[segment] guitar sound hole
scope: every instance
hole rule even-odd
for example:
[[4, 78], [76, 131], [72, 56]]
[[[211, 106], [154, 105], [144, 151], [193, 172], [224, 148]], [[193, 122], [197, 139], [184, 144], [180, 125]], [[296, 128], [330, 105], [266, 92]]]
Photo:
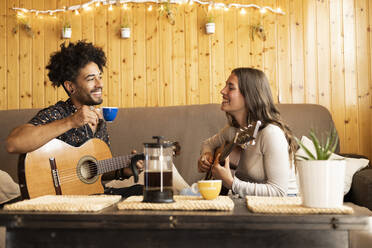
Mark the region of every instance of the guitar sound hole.
[[85, 183], [89, 183], [87, 184], [93, 183], [97, 181], [99, 177], [97, 175], [97, 160], [94, 158], [90, 156], [83, 156], [78, 163], [77, 170], [77, 174], [80, 180], [84, 182]]
[[80, 173], [82, 177], [88, 180], [96, 176], [97, 174], [97, 168], [96, 164], [92, 161], [85, 161], [85, 162], [80, 168]]

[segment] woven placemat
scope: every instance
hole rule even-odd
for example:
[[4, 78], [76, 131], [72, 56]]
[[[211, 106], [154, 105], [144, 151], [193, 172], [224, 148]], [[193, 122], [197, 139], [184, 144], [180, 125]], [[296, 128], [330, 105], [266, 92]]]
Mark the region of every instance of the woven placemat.
[[301, 197], [272, 197], [250, 196], [246, 196], [247, 206], [249, 210], [255, 213], [286, 214], [351, 214], [354, 212], [352, 208], [347, 206], [342, 206], [338, 208], [316, 208], [306, 207], [302, 205]]
[[213, 200], [205, 200], [199, 196], [191, 196], [175, 195], [174, 198], [175, 202], [171, 203], [148, 203], [142, 202], [143, 198], [142, 196], [132, 196], [121, 202], [117, 204], [118, 209], [123, 210], [188, 210], [192, 211], [203, 210], [209, 210], [230, 211], [234, 209], [234, 204], [232, 200], [227, 196], [219, 196]]
[[121, 200], [121, 196], [115, 195], [94, 195], [90, 196], [74, 195], [47, 195], [28, 200], [25, 200], [11, 204], [5, 205], [3, 210], [12, 210], [35, 211], [98, 211], [110, 206]]

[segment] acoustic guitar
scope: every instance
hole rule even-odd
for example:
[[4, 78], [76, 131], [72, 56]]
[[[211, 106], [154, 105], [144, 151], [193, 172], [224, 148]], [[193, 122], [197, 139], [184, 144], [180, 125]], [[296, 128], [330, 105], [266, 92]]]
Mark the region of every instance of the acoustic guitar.
[[[226, 158], [227, 158], [232, 152], [237, 150], [235, 149], [239, 146], [245, 146], [254, 145], [255, 143], [255, 138], [256, 138], [261, 125], [261, 121], [250, 123], [247, 127], [241, 128], [236, 132], [234, 139], [230, 142], [226, 142], [216, 149], [215, 153], [214, 154], [214, 161], [219, 153], [220, 154], [221, 154], [219, 158], [219, 164], [223, 166], [225, 163]], [[208, 180], [212, 179], [212, 175], [211, 168], [206, 174], [204, 180]], [[236, 169], [237, 167], [237, 162], [236, 164], [230, 163], [230, 168], [232, 169]], [[235, 156], [235, 157], [240, 156], [235, 152]], [[237, 159], [235, 158], [235, 160], [239, 160]]]
[[[124, 168], [131, 167], [135, 181], [138, 182], [138, 174], [136, 164], [137, 160], [144, 160], [144, 154], [134, 154], [116, 157], [112, 158], [111, 150], [104, 141], [95, 138], [89, 140], [80, 147], [74, 147], [64, 142], [57, 139], [52, 140], [35, 151], [21, 155], [18, 165], [18, 173], [21, 192], [23, 199], [32, 198], [45, 195], [86, 195], [104, 193], [101, 181], [102, 174]], [[176, 141], [174, 149], [176, 155], [178, 155], [180, 147]]]

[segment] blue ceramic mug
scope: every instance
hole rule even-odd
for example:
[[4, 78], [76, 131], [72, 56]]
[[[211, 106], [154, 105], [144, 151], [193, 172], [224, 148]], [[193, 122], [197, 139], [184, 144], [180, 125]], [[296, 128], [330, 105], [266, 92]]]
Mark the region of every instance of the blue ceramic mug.
[[102, 111], [104, 119], [108, 122], [111, 122], [116, 118], [118, 110], [118, 107], [102, 107]]

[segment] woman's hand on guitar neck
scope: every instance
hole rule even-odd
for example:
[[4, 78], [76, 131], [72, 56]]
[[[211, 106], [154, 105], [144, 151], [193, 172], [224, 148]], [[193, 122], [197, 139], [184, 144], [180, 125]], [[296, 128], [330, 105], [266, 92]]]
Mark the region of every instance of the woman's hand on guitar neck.
[[230, 189], [232, 188], [233, 178], [230, 168], [229, 155], [225, 160], [225, 165], [223, 166], [221, 166], [218, 162], [221, 154], [219, 153], [216, 157], [215, 161], [212, 166], [212, 172], [213, 178], [222, 180], [223, 184], [226, 188]]
[[204, 153], [203, 153], [198, 160], [198, 171], [202, 173], [208, 172], [210, 169], [212, 165], [213, 161], [213, 157], [212, 153], [208, 152]]

